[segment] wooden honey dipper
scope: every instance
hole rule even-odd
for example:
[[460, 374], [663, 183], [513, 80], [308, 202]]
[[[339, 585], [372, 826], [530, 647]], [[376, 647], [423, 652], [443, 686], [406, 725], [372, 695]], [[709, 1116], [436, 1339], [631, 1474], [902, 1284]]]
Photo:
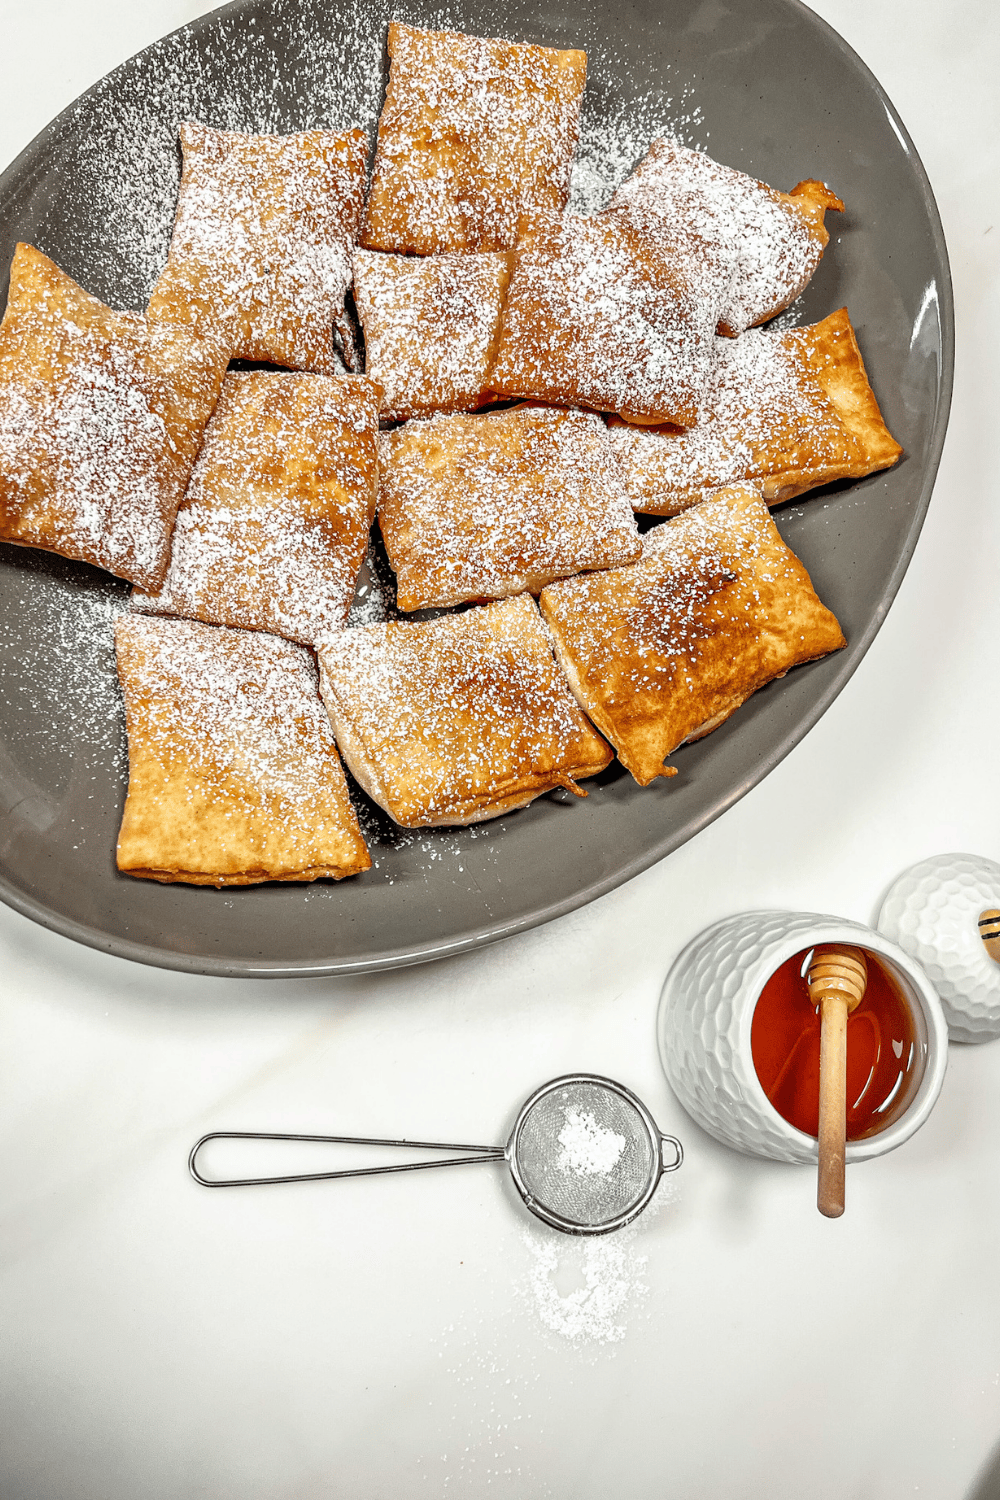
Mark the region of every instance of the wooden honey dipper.
[[836, 945], [818, 945], [814, 951], [808, 972], [809, 998], [821, 1011], [817, 1207], [822, 1214], [832, 1218], [844, 1214], [845, 1202], [846, 1098], [847, 1017], [860, 1003], [867, 987], [867, 964], [864, 954], [858, 949]]
[[982, 912], [978, 920], [978, 927], [980, 935], [990, 957], [1000, 965], [1000, 910], [988, 909]]

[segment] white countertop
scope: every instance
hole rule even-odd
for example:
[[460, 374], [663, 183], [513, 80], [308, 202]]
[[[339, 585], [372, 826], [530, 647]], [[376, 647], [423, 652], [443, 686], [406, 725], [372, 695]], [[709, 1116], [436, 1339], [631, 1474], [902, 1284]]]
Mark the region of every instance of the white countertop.
[[[1000, 92], [1000, 24], [993, 0], [822, 0], [816, 7], [874, 70], [908, 126], [936, 191], [952, 258], [959, 348], [950, 428], [929, 517], [901, 591], [861, 668], [816, 728], [761, 785], [685, 847], [619, 890], [573, 915], [469, 957], [353, 980], [229, 982], [137, 967], [70, 943], [1, 906], [0, 1486], [4, 1500], [401, 1500], [423, 1495], [719, 1500], [723, 1495], [788, 1500], [976, 1500], [1000, 1432], [1000, 1043], [953, 1048], [942, 1097], [927, 1126], [900, 1152], [849, 1171], [847, 1216], [820, 1220], [809, 1170], [751, 1160], [719, 1146], [688, 1120], [661, 1075], [652, 1033], [660, 985], [678, 949], [712, 919], [750, 907], [775, 906], [873, 920], [886, 887], [912, 861], [949, 849], [1000, 857], [997, 797], [1000, 492], [995, 454], [1000, 415]], [[537, 1081], [574, 1068], [605, 1072], [632, 1086], [688, 1150], [656, 1213], [596, 1248], [534, 1227], [494, 1166], [301, 1188], [207, 1194], [187, 1178], [185, 1152], [202, 1131], [229, 1126], [501, 1141], [514, 1110]], [[208, 8], [193, 0], [35, 0], [4, 15], [0, 59], [0, 161], [8, 161], [72, 98], [127, 55]], [[545, 1318], [588, 1275], [621, 1308], [574, 1340]]]

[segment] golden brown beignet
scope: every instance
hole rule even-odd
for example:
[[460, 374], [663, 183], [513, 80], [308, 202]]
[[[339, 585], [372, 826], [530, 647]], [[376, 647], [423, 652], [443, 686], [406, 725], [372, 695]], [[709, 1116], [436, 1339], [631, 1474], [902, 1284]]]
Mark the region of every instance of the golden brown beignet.
[[159, 592], [133, 594], [133, 610], [184, 616], [227, 626], [269, 631], [309, 645], [321, 634], [345, 625], [376, 510], [379, 388], [364, 377], [328, 377], [310, 374], [256, 372], [228, 374], [176, 522], [169, 573]]
[[119, 676], [124, 691], [129, 752], [129, 783], [116, 857], [120, 871], [163, 882], [224, 886], [283, 880], [339, 879], [369, 868], [371, 862], [354, 813], [328, 721], [318, 696], [316, 672], [307, 650], [261, 632], [234, 631], [190, 621], [124, 615], [115, 624]]
[[114, 311], [84, 291], [35, 247], [17, 246], [11, 269], [9, 298], [0, 331], [0, 539], [90, 563], [148, 589], [160, 585], [169, 561], [171, 533], [207, 421], [218, 398], [226, 363], [217, 347], [184, 328], [150, 324], [137, 313]]
[[638, 424], [669, 422], [685, 427], [694, 424], [712, 359], [716, 309], [698, 296], [696, 286], [668, 254], [619, 215], [584, 216], [570, 213], [537, 215], [522, 220], [490, 383], [494, 392], [617, 413]]
[[365, 338], [366, 373], [384, 389], [383, 417], [400, 420], [443, 412], [471, 410], [487, 401], [487, 375], [494, 355], [502, 302], [509, 278], [510, 257], [507, 253], [443, 254], [420, 258], [359, 251], [354, 255], [354, 295]]
[[774, 316], [798, 297], [815, 271], [829, 238], [823, 219], [826, 209], [843, 210], [844, 204], [821, 182], [808, 178], [786, 194], [670, 139], [658, 139], [627, 181], [618, 188], [605, 212], [623, 217], [659, 242], [700, 281], [703, 297], [718, 304], [719, 332], [733, 336]]
[[719, 490], [691, 509], [645, 534], [642, 561], [629, 567], [557, 582], [543, 590], [539, 604], [553, 636], [557, 657], [582, 707], [616, 748], [619, 758], [640, 785], [677, 772], [663, 762], [674, 749], [715, 729], [756, 690], [798, 664], [820, 657], [846, 644], [837, 621], [816, 596], [806, 570], [782, 540], [759, 493], [752, 486], [740, 485]]
[[698, 425], [684, 432], [674, 428], [638, 429], [612, 419], [610, 440], [623, 465], [626, 488], [636, 511], [671, 516], [696, 503], [707, 489], [745, 479], [759, 484], [765, 499], [773, 505], [833, 480], [861, 477], [894, 464], [903, 451], [886, 429], [869, 381], [845, 307], [814, 326], [777, 332], [751, 329], [736, 339], [719, 339]]
[[397, 576], [397, 602], [405, 611], [537, 591], [553, 579], [589, 569], [619, 565], [639, 557], [641, 544], [618, 464], [600, 417], [576, 411], [527, 406], [475, 416], [455, 415], [408, 423], [385, 443], [379, 491], [379, 521], [387, 553]]
[[520, 213], [533, 210], [561, 211], [566, 202], [586, 71], [586, 53], [469, 36], [452, 31], [427, 31], [392, 21], [388, 29], [389, 77], [379, 127], [372, 182], [359, 243], [369, 249], [426, 255], [446, 251], [501, 251], [514, 246]]
[[400, 826], [415, 827], [473, 823], [512, 811], [559, 785], [580, 793], [574, 782], [599, 772], [613, 756], [577, 707], [553, 659], [551, 642], [533, 600], [522, 596], [421, 623], [396, 621], [341, 632], [318, 646], [322, 693], [344, 761], [364, 789]]
[[341, 134], [312, 130], [289, 136], [240, 134], [216, 131], [195, 121], [181, 126], [183, 166], [176, 218], [167, 263], [152, 292], [147, 316], [192, 326], [223, 341], [229, 356], [329, 374], [343, 373], [344, 366], [334, 346], [333, 325], [343, 319], [344, 297], [352, 276], [351, 257], [362, 206], [368, 147], [366, 134], [358, 128]]

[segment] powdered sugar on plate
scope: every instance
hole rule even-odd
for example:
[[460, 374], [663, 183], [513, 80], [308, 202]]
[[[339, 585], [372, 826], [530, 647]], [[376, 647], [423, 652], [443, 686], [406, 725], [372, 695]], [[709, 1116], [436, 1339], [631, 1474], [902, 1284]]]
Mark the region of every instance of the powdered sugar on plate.
[[0, 698], [5, 724], [4, 737], [12, 758], [28, 768], [36, 761], [47, 763], [54, 751], [63, 758], [87, 751], [118, 780], [125, 767], [121, 697], [114, 666], [113, 622], [127, 607], [128, 586], [85, 566], [28, 549], [2, 548], [6, 563], [4, 590], [14, 608], [0, 615], [0, 658], [13, 665], [0, 675]]

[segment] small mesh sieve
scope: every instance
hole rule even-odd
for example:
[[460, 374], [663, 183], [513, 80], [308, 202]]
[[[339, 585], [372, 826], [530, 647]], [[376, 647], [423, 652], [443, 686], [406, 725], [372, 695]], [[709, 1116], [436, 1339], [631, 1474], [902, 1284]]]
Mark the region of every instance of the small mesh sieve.
[[[416, 1170], [485, 1161], [507, 1160], [514, 1183], [531, 1212], [553, 1227], [577, 1235], [605, 1233], [630, 1223], [650, 1202], [663, 1173], [676, 1170], [684, 1159], [681, 1144], [675, 1137], [661, 1134], [645, 1106], [624, 1086], [597, 1075], [578, 1074], [559, 1077], [535, 1091], [520, 1110], [506, 1147], [474, 1146], [435, 1142], [257, 1132], [214, 1132], [200, 1138], [190, 1153], [189, 1168], [197, 1183], [210, 1188], [324, 1180]], [[207, 1178], [199, 1172], [195, 1159], [204, 1145], [217, 1139], [259, 1139], [418, 1148], [456, 1153], [443, 1159], [267, 1178]], [[664, 1146], [672, 1148], [671, 1160], [664, 1159]]]

